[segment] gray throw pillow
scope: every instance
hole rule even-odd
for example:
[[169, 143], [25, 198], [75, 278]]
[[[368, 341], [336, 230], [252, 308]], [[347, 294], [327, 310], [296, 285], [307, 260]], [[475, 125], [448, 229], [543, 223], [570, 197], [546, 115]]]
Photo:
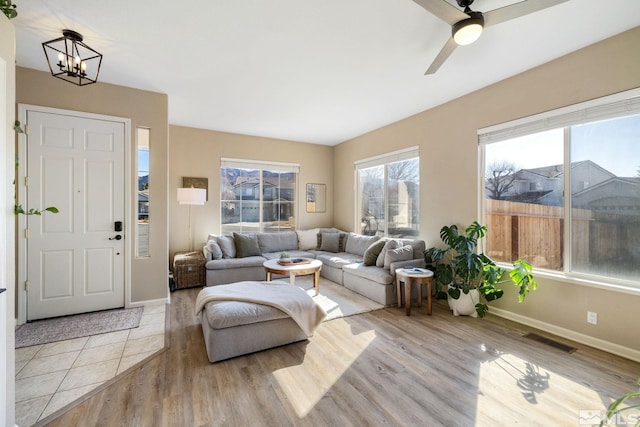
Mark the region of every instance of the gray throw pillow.
[[321, 233], [321, 243], [320, 250], [324, 251], [337, 253], [339, 251], [340, 235], [339, 233]]
[[261, 256], [260, 248], [258, 242], [257, 236], [254, 234], [240, 234], [233, 232], [233, 239], [235, 243], [236, 253], [236, 257], [239, 258], [254, 256]]
[[386, 244], [386, 241], [382, 240], [378, 240], [369, 246], [365, 251], [363, 257], [363, 262], [365, 266], [375, 266], [379, 255], [382, 250]]
[[223, 258], [223, 254], [221, 248], [215, 240], [209, 240], [204, 248], [204, 253], [205, 251], [207, 261], [214, 260], [218, 260]]
[[406, 245], [399, 248], [388, 251], [385, 256], [384, 265], [384, 269], [389, 269], [391, 264], [400, 261], [405, 261], [413, 259], [413, 249], [410, 245]]
[[236, 250], [233, 235], [222, 235], [220, 236], [216, 236], [216, 241], [221, 249], [223, 254], [223, 259], [236, 258]]
[[373, 236], [366, 236], [358, 234], [353, 233], [349, 233], [345, 247], [344, 252], [361, 256], [363, 256], [368, 247], [376, 241], [377, 241], [381, 238], [375, 235]]
[[401, 246], [397, 240], [387, 240], [385, 245], [378, 256], [376, 262], [376, 266], [381, 268], [384, 267], [384, 262], [386, 253], [389, 249], [390, 250], [396, 249]]

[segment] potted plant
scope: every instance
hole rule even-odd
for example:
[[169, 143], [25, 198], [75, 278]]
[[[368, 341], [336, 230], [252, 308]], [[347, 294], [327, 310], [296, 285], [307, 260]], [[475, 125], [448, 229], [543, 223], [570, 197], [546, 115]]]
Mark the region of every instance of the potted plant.
[[[456, 225], [444, 226], [440, 231], [440, 237], [447, 247], [443, 249], [435, 247], [427, 249], [424, 253], [424, 258], [427, 268], [434, 272], [436, 284], [436, 298], [447, 299], [455, 315], [461, 314], [484, 317], [490, 308], [482, 300], [489, 302], [503, 297], [503, 290], [499, 287], [509, 279], [503, 278], [506, 269], [500, 267], [483, 252], [481, 247], [477, 251], [479, 242], [486, 234], [487, 228], [475, 221], [461, 234]], [[519, 287], [519, 302], [523, 302], [529, 290], [535, 290], [537, 285], [532, 275], [532, 267], [523, 260], [519, 259], [513, 262], [513, 269], [509, 275], [510, 281]]]

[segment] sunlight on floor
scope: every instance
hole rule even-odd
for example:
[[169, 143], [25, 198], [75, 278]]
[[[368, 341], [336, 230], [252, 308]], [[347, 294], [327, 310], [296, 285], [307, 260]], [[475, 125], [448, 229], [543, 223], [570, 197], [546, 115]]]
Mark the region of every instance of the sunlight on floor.
[[[576, 383], [560, 373], [551, 371], [540, 365], [508, 353], [482, 346], [482, 350], [488, 355], [488, 359], [480, 363], [478, 375], [478, 395], [476, 407], [476, 425], [512, 425], [529, 422], [536, 425], [580, 425], [580, 411], [596, 411], [604, 413], [606, 406], [602, 401], [600, 395], [586, 384]], [[505, 396], [513, 396], [519, 394], [521, 398], [519, 404], [506, 406], [501, 404]], [[538, 404], [557, 409], [550, 414], [547, 410], [543, 416], [536, 409]], [[530, 414], [524, 420], [522, 414]]]
[[[348, 323], [341, 319], [337, 319], [330, 322], [340, 322], [340, 333], [348, 336], [349, 346], [338, 348], [332, 343], [323, 339], [317, 335], [313, 337], [306, 350], [307, 354], [302, 364], [277, 370], [273, 374], [285, 393], [288, 399], [299, 418], [304, 418], [351, 365], [367, 348], [376, 337], [376, 332], [372, 330], [354, 334]], [[317, 366], [316, 360], [324, 360], [323, 366]], [[321, 357], [310, 357], [318, 355]]]

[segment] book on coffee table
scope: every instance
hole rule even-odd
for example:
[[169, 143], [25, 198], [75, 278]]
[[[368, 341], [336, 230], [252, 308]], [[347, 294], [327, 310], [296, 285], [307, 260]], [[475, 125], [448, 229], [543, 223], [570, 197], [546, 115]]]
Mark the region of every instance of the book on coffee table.
[[291, 265], [306, 264], [311, 263], [311, 260], [303, 258], [293, 258], [289, 259], [280, 259], [277, 264], [284, 265]]

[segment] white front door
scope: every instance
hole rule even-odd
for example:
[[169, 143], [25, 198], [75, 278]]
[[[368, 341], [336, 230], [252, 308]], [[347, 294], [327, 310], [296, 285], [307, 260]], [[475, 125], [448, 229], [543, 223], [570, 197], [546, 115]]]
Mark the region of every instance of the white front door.
[[43, 209], [52, 205], [59, 210], [57, 214], [46, 212], [41, 215], [27, 215], [27, 320], [31, 320], [120, 307], [124, 307], [124, 262], [125, 258], [124, 231], [116, 232], [116, 222], [122, 223], [125, 217], [124, 166], [125, 124], [121, 122], [47, 112], [27, 110], [27, 205], [25, 209]]

